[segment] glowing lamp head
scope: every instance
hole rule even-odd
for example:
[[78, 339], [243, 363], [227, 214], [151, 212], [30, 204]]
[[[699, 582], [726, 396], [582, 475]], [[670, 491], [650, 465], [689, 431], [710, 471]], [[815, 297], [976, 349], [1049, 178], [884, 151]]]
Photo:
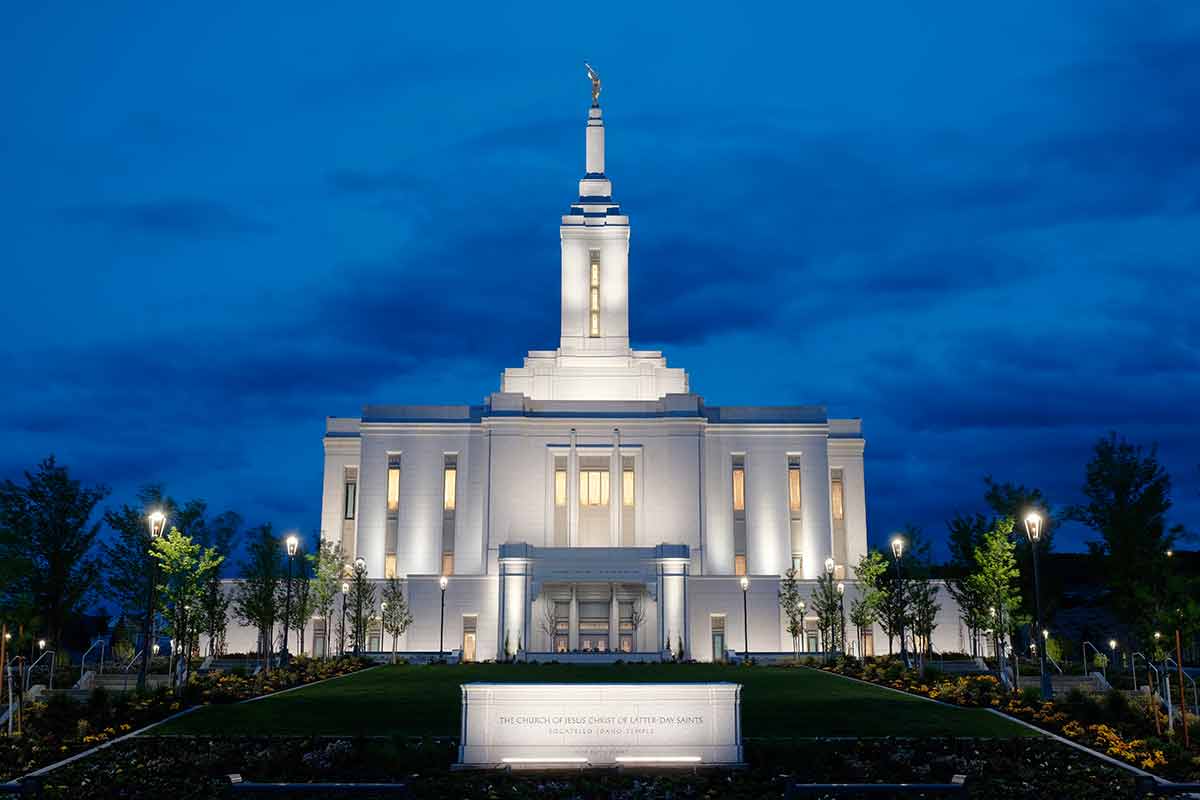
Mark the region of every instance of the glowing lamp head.
[[839, 595], [844, 595], [845, 589], [845, 585], [843, 582], [839, 582], [836, 588]]
[[743, 575], [740, 580], [740, 586], [743, 592], [747, 591], [750, 584], [749, 578]]
[[150, 534], [152, 538], [159, 538], [163, 533], [166, 521], [166, 515], [161, 509], [157, 509], [148, 514], [148, 521]]
[[1172, 549], [1168, 549], [1167, 551], [1166, 549], [1166, 555], [1168, 558], [1173, 557], [1173, 551]]
[[356, 571], [365, 571], [365, 558], [361, 557], [356, 558], [354, 562], [354, 567]]
[[348, 593], [350, 587], [348, 582], [343, 581], [341, 588], [343, 594]]
[[1048, 639], [1048, 630], [1043, 628], [1042, 633], [1044, 639]]
[[386, 612], [387, 606], [387, 601], [381, 601], [381, 611], [382, 611]]
[[799, 603], [799, 609], [802, 616], [805, 613], [807, 605], [802, 599]]
[[287, 552], [288, 557], [294, 557], [298, 549], [298, 545], [299, 541], [296, 535], [293, 534], [288, 536], [285, 541]]
[[44, 639], [39, 639], [38, 643], [39, 649], [43, 649], [44, 650], [46, 646], [46, 640]]
[[834, 560], [831, 558], [827, 558], [824, 562], [824, 567], [827, 574], [832, 574], [834, 570], [835, 564]]
[[891, 547], [894, 558], [898, 560], [902, 558], [905, 545], [903, 537], [897, 535], [892, 538], [890, 542]]
[[1118, 643], [1115, 639], [1110, 639], [1108, 643], [1110, 648], [1110, 650], [1114, 650], [1114, 652], [1116, 648]]
[[1154, 631], [1154, 638], [1156, 641], [1160, 640], [1161, 636], [1160, 632], [1156, 631], [1155, 633]]
[[1035, 511], [1029, 511], [1024, 518], [1024, 523], [1027, 536], [1030, 542], [1035, 544], [1039, 542], [1042, 534], [1043, 522], [1043, 518], [1041, 514]]
[[154, 655], [158, 654], [160, 650], [160, 645], [156, 643], [152, 646], [152, 651]]
[[444, 575], [439, 578], [439, 586], [443, 591], [447, 588], [448, 584], [448, 577]]
[[4, 637], [5, 641], [10, 641], [11, 639], [11, 633], [7, 632], [5, 632]]

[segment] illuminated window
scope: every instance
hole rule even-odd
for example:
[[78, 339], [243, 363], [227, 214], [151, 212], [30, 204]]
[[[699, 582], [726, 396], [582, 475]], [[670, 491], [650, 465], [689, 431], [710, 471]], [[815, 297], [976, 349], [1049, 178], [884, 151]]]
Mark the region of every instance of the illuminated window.
[[733, 468], [732, 475], [733, 505], [734, 511], [745, 511], [745, 471], [743, 466], [738, 465]]
[[836, 564], [834, 568], [834, 579], [840, 581], [845, 580], [846, 574], [845, 565], [840, 564]]
[[747, 563], [745, 554], [739, 554], [735, 555], [734, 574], [738, 576], [742, 576], [746, 575]]
[[454, 557], [452, 553], [444, 553], [442, 557], [441, 571], [441, 575], [448, 576], [454, 574]]
[[580, 470], [580, 506], [600, 506], [607, 505], [609, 501], [609, 474], [607, 470]]
[[449, 511], [455, 510], [456, 488], [456, 474], [457, 472], [455, 463], [448, 463], [444, 469], [444, 489], [443, 498], [444, 510]]
[[839, 474], [831, 482], [831, 507], [833, 519], [839, 521], [844, 519], [844, 495], [843, 482]]
[[357, 493], [357, 477], [358, 471], [356, 467], [346, 467], [344, 471], [344, 513], [343, 517], [346, 521], [355, 519]]
[[789, 510], [793, 512], [801, 511], [801, 473], [799, 465], [789, 465], [788, 474]]
[[634, 473], [633, 469], [625, 468], [622, 474], [622, 505], [626, 507], [634, 507]]
[[590, 336], [596, 337], [600, 335], [599, 325], [600, 307], [599, 297], [600, 275], [599, 251], [591, 251], [590, 262]]
[[554, 478], [555, 494], [555, 507], [565, 507], [567, 503], [567, 473], [565, 469], [556, 469]]
[[388, 456], [387, 485], [387, 512], [393, 517], [397, 514], [399, 506], [400, 486], [400, 458], [398, 455]]
[[397, 577], [397, 558], [395, 554], [387, 554], [385, 557], [385, 573], [384, 577], [388, 579], [395, 578]]

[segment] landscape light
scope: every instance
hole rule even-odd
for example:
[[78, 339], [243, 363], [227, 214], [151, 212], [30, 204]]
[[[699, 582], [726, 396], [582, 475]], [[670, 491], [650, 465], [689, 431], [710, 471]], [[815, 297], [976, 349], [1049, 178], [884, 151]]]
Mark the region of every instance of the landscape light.
[[1032, 544], [1040, 541], [1042, 530], [1043, 520], [1042, 515], [1035, 511], [1030, 511], [1026, 516], [1024, 520], [1027, 536]]
[[298, 537], [293, 534], [286, 537], [286, 543], [287, 553], [289, 557], [294, 557], [298, 549]]
[[843, 582], [839, 582], [836, 587], [839, 595], [844, 595], [845, 588], [845, 584]]
[[152, 538], [157, 538], [161, 536], [165, 527], [166, 517], [165, 513], [161, 509], [157, 509], [148, 514], [148, 521], [150, 534]]
[[898, 535], [892, 538], [890, 543], [893, 554], [898, 561], [902, 556], [904, 548], [904, 538]]
[[750, 584], [749, 577], [743, 576], [740, 580], [740, 586], [743, 592], [747, 591]]
[[832, 574], [834, 570], [835, 564], [834, 560], [831, 558], [826, 558], [824, 564], [825, 570], [827, 574]]
[[439, 578], [439, 585], [442, 591], [446, 590], [448, 583], [448, 577], [444, 575]]

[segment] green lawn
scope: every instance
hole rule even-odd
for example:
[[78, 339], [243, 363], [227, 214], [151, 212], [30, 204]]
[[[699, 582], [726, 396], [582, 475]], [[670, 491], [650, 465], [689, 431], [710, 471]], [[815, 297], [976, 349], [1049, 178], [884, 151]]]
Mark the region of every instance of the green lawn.
[[742, 718], [745, 737], [902, 736], [961, 736], [1006, 737], [1033, 735], [1026, 729], [979, 709], [951, 708], [811, 669], [745, 668], [706, 664], [689, 665], [657, 664], [597, 666], [509, 664], [475, 664], [471, 665], [388, 666], [247, 704], [206, 707], [156, 729], [154, 734], [277, 735], [458, 735], [460, 726], [460, 684], [467, 682], [682, 682], [727, 681], [742, 683]]

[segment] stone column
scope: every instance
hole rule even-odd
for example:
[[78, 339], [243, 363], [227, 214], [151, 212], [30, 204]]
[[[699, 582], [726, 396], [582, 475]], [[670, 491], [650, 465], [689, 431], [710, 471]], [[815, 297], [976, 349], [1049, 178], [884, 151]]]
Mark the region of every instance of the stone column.
[[614, 427], [612, 437], [612, 452], [610, 458], [610, 546], [619, 547], [621, 543], [622, 513], [622, 493], [623, 489], [622, 470], [622, 462], [620, 450], [620, 430]]
[[567, 468], [567, 503], [568, 547], [579, 547], [578, 535], [579, 513], [579, 463], [577, 447], [577, 432], [573, 427], [570, 432], [569, 448]]
[[568, 649], [572, 651], [578, 650], [579, 646], [579, 622], [578, 603], [576, 585], [572, 583], [569, 611], [569, 620]]
[[611, 582], [610, 587], [609, 641], [609, 650], [614, 652], [619, 650], [619, 606], [616, 592], [617, 584]]
[[662, 595], [660, 599], [662, 606], [663, 633], [664, 647], [673, 654], [682, 646], [686, 653], [686, 621], [685, 616], [686, 560], [678, 559], [663, 559], [662, 564]]
[[506, 565], [504, 581], [504, 632], [500, 644], [501, 652], [509, 656], [515, 654], [519, 646], [524, 647], [524, 625], [527, 608], [526, 593], [526, 565], [513, 565]]

